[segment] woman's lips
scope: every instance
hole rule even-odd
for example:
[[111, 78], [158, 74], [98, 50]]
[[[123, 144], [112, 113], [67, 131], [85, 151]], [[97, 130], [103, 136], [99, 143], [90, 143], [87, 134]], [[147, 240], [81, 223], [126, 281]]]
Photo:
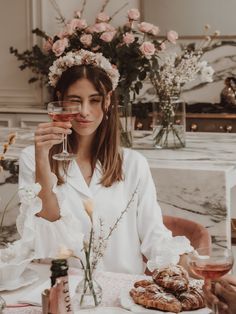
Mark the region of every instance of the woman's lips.
[[94, 121], [84, 120], [77, 120], [76, 123], [81, 126], [88, 126]]

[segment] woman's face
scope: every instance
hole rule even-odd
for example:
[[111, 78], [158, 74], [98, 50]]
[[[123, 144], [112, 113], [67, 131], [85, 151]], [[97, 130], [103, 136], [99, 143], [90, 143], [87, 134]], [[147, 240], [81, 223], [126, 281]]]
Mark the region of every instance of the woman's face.
[[[78, 101], [81, 106], [81, 111], [72, 122], [72, 127], [76, 133], [80, 136], [89, 136], [94, 135], [95, 132], [103, 119], [104, 113], [102, 109], [102, 104], [103, 98], [88, 79], [79, 79], [69, 87], [65, 95], [65, 100], [69, 100]], [[108, 95], [105, 100], [105, 106], [107, 109], [110, 104], [110, 95]]]

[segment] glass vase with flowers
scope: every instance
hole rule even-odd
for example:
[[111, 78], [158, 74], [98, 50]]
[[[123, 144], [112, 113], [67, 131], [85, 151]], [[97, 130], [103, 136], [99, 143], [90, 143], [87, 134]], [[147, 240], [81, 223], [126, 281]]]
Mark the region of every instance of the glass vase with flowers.
[[[81, 309], [85, 309], [97, 307], [101, 303], [102, 299], [102, 288], [99, 283], [96, 279], [96, 269], [98, 264], [100, 260], [103, 256], [108, 242], [114, 231], [134, 200], [134, 197], [137, 192], [137, 187], [133, 193], [127, 205], [121, 212], [114, 223], [109, 229], [108, 234], [105, 233], [104, 228], [103, 220], [95, 215], [94, 214], [94, 206], [93, 202], [89, 199], [84, 200], [84, 206], [87, 213], [89, 217], [91, 222], [91, 227], [87, 239], [84, 235], [82, 252], [81, 256], [74, 256], [79, 259], [83, 272], [83, 278], [78, 284], [72, 301], [73, 305], [73, 310], [76, 311]], [[98, 226], [98, 231], [97, 229], [95, 226]], [[73, 252], [70, 254], [73, 256]]]
[[[190, 44], [186, 46], [178, 54], [171, 49], [167, 49], [159, 54], [159, 66], [151, 77], [151, 81], [155, 89], [158, 100], [157, 109], [154, 113], [157, 117], [153, 124], [154, 125], [153, 136], [154, 146], [158, 148], [181, 148], [185, 146], [185, 109], [184, 102], [181, 98], [181, 92], [184, 85], [197, 79], [199, 84], [209, 83], [213, 81], [213, 77], [214, 71], [212, 67], [208, 65], [206, 61], [202, 59], [204, 53], [212, 48], [212, 42], [215, 37], [219, 35], [217, 31], [211, 36], [206, 36], [200, 44]], [[178, 37], [174, 36], [168, 40], [176, 41]], [[208, 30], [208, 25], [205, 30]]]

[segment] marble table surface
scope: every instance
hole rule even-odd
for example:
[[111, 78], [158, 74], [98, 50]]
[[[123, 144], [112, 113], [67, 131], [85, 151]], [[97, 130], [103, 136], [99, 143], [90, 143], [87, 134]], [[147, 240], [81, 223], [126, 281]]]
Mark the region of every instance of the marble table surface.
[[[225, 243], [226, 240], [230, 246], [230, 220], [232, 212], [236, 211], [235, 205], [232, 201], [232, 192], [236, 184], [236, 134], [214, 133], [187, 133], [186, 140], [186, 147], [182, 149], [145, 149], [147, 142], [150, 147], [150, 137], [147, 132], [143, 134], [147, 137], [141, 137], [139, 132], [136, 138], [134, 147], [148, 159], [154, 181], [157, 188], [157, 197], [164, 214], [169, 214], [194, 220], [206, 226], [209, 230], [212, 236], [213, 242], [220, 245]], [[17, 132], [17, 139], [15, 144], [11, 146], [5, 157], [17, 166], [17, 159], [21, 151], [24, 147], [33, 143], [33, 129], [14, 129], [0, 128], [0, 155], [2, 145], [6, 140], [9, 132]], [[17, 167], [15, 173], [11, 174], [9, 170], [4, 170], [0, 175], [0, 195], [1, 199], [0, 208], [0, 214], [12, 195], [17, 189]], [[4, 218], [4, 225], [6, 227], [1, 235], [0, 242], [5, 239], [14, 240], [16, 233], [14, 222], [17, 215], [18, 205], [18, 199], [16, 198], [9, 207]]]
[[151, 142], [149, 134], [146, 138], [139, 138], [135, 139], [135, 146], [148, 160], [157, 190], [157, 197], [164, 213], [194, 220], [209, 228], [214, 243], [221, 245], [227, 241], [228, 246], [230, 246], [231, 240], [231, 233], [230, 220], [232, 215], [235, 216], [236, 208], [236, 199], [233, 199], [236, 185], [236, 134], [216, 133], [187, 133], [186, 140], [186, 147], [182, 149], [144, 149], [146, 143]]

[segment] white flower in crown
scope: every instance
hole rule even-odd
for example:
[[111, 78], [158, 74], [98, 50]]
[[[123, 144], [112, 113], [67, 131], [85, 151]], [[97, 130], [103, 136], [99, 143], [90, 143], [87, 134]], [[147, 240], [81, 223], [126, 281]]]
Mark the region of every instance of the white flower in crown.
[[103, 56], [102, 53], [94, 53], [87, 50], [82, 49], [76, 52], [68, 52], [65, 56], [61, 57], [54, 61], [53, 65], [49, 69], [49, 84], [54, 87], [55, 87], [62, 74], [66, 69], [76, 65], [86, 65], [91, 64], [98, 67], [102, 68], [107, 74], [111, 80], [113, 88], [113, 91], [117, 87], [119, 80], [119, 73], [117, 69], [110, 63], [108, 59]]

